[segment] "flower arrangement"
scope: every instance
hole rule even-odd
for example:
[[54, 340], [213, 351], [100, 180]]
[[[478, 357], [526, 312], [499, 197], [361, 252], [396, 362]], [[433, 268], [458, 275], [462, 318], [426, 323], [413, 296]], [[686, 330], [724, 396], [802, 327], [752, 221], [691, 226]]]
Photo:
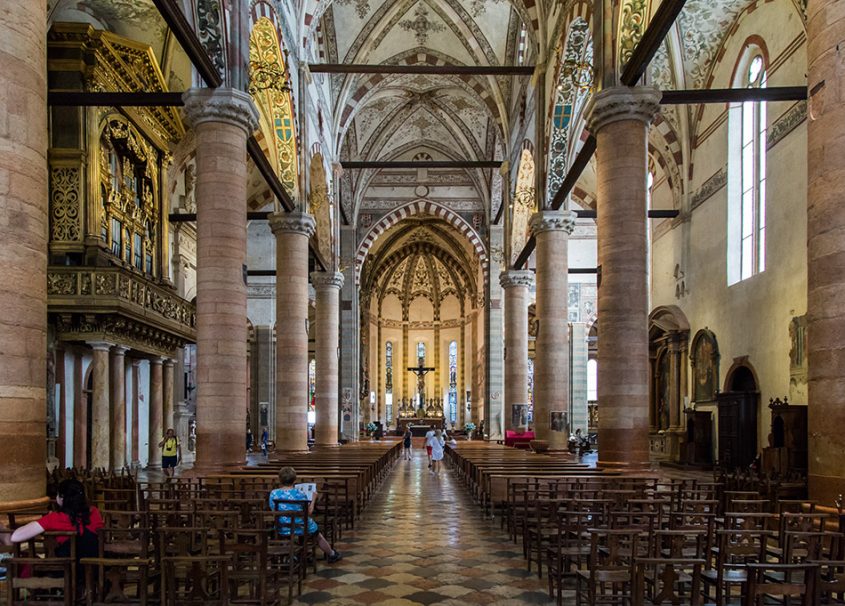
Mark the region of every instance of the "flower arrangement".
[[372, 433], [376, 430], [377, 426], [374, 422], [370, 422], [366, 425], [366, 429], [368, 433]]
[[465, 430], [468, 432], [474, 431], [476, 429], [476, 425], [475, 424], [471, 422], [467, 422], [465, 425]]

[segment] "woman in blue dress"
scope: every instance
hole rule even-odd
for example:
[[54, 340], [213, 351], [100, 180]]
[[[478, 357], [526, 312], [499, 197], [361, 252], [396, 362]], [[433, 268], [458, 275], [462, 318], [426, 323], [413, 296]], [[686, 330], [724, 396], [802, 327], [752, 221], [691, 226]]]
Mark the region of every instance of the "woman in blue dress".
[[[317, 523], [312, 517], [317, 497], [316, 490], [310, 500], [306, 494], [294, 486], [297, 477], [295, 470], [291, 467], [284, 467], [278, 473], [281, 486], [271, 491], [269, 495], [269, 504], [272, 511], [302, 511], [301, 506], [293, 503], [278, 503], [278, 508], [276, 500], [308, 502], [308, 534], [314, 536], [318, 545], [325, 555], [328, 562], [333, 563], [341, 559], [342, 555], [332, 547], [319, 531]], [[283, 526], [279, 531], [281, 535], [288, 536], [291, 531], [291, 524], [291, 517], [283, 516], [278, 520]], [[304, 531], [304, 519], [294, 516], [293, 527], [295, 535], [302, 535]]]

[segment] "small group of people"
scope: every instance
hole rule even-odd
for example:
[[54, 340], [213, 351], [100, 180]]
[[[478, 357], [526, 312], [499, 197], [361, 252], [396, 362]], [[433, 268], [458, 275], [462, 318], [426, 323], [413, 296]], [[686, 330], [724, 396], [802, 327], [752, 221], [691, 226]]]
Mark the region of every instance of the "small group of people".
[[[268, 456], [269, 446], [269, 431], [267, 427], [263, 427], [259, 443], [261, 451], [264, 456]], [[250, 428], [247, 428], [246, 441], [246, 447], [247, 453], [252, 452], [254, 445], [254, 436]]]

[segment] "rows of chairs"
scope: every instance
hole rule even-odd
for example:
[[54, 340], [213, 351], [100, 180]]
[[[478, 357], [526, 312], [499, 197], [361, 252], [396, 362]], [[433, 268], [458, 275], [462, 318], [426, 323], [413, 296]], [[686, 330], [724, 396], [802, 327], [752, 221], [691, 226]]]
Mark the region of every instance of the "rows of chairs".
[[[202, 477], [154, 482], [140, 482], [124, 474], [94, 474], [84, 476], [90, 501], [100, 509], [104, 524], [99, 533], [97, 556], [77, 558], [77, 536], [72, 533], [48, 533], [14, 546], [13, 558], [8, 561], [8, 605], [41, 604], [69, 606], [73, 604], [161, 604], [166, 606], [247, 604], [269, 606], [290, 602], [300, 593], [305, 576], [317, 571], [317, 539], [302, 530], [308, 527], [310, 516], [306, 502], [276, 500], [274, 512], [267, 501], [270, 490], [278, 486], [272, 477], [244, 475]], [[318, 485], [319, 497], [313, 514], [327, 540], [333, 544], [351, 522], [356, 495], [346, 495], [347, 483], [327, 480]], [[348, 448], [350, 457], [360, 460], [384, 458], [388, 462], [397, 460], [392, 444], [380, 449], [356, 449], [354, 445]], [[10, 528], [15, 528], [46, 513], [28, 511], [5, 514]], [[55, 555], [59, 540], [70, 540], [70, 553], [66, 558]], [[313, 452], [314, 462], [322, 456]]]
[[[560, 605], [574, 593], [576, 604], [677, 604], [726, 606], [730, 604], [765, 605], [845, 604], [845, 542], [841, 515], [820, 509], [807, 500], [774, 501], [756, 492], [725, 490], [720, 483], [689, 480], [662, 481], [655, 477], [581, 475], [550, 477], [544, 474], [549, 458], [537, 455], [536, 476], [528, 472], [519, 480], [511, 479], [500, 525], [515, 543], [521, 543], [528, 570], [547, 577], [549, 595]], [[454, 449], [453, 460], [461, 459], [460, 449]], [[480, 465], [478, 451], [472, 453], [476, 466]]]

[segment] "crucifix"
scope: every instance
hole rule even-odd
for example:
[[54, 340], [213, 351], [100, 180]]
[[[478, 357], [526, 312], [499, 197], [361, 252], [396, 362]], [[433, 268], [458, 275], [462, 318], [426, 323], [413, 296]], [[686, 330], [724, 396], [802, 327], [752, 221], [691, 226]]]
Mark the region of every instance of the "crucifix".
[[419, 358], [419, 362], [417, 367], [409, 367], [407, 370], [417, 375], [417, 382], [420, 405], [424, 407], [425, 403], [424, 395], [425, 389], [425, 382], [424, 378], [426, 373], [436, 370], [434, 367], [424, 367], [424, 358]]

